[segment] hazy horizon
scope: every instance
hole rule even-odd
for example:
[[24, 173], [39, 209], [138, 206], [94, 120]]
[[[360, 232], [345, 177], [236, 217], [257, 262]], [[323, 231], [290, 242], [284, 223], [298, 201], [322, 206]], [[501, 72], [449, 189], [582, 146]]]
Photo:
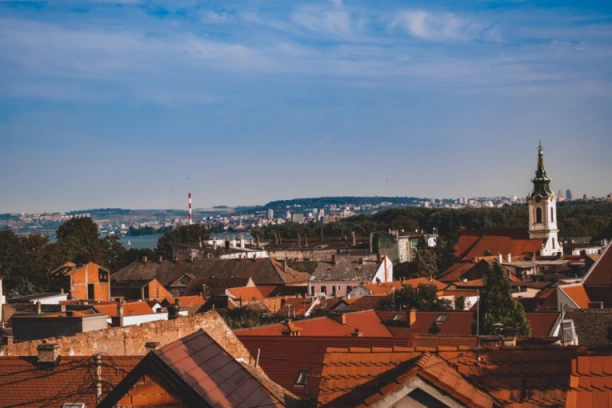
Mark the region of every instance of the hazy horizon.
[[429, 1], [372, 3], [367, 1], [267, 2], [168, 0], [26, 1], [0, 0], [0, 141], [3, 153], [0, 165], [0, 213], [56, 212], [98, 208], [185, 209], [187, 192], [192, 191], [194, 207], [253, 205], [297, 197], [352, 196], [403, 196], [444, 198], [527, 195], [536, 165], [538, 140], [542, 140], [552, 191], [571, 189], [575, 198], [612, 193], [612, 135], [612, 3], [593, 1]]

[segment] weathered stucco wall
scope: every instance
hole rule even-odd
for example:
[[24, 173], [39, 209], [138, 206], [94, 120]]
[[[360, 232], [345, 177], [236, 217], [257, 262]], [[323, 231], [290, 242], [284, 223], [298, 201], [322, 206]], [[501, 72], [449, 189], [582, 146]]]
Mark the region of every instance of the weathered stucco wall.
[[235, 336], [216, 311], [208, 312], [187, 317], [182, 317], [172, 320], [147, 323], [138, 326], [120, 327], [83, 333], [72, 336], [50, 338], [17, 343], [2, 347], [0, 355], [9, 356], [37, 356], [37, 346], [45, 340], [49, 343], [54, 343], [60, 345], [60, 354], [65, 356], [78, 355], [88, 356], [102, 352], [113, 356], [132, 355], [146, 355], [145, 343], [150, 342], [158, 342], [162, 346], [202, 329], [206, 332], [235, 358], [242, 358], [249, 362], [250, 355], [242, 344]]

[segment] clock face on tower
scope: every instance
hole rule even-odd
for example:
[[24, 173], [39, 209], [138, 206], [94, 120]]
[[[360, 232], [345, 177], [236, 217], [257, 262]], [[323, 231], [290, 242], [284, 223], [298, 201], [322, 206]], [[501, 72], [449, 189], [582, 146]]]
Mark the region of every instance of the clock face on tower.
[[536, 198], [536, 202], [539, 203], [540, 203], [542, 199], [541, 196], [538, 195]]

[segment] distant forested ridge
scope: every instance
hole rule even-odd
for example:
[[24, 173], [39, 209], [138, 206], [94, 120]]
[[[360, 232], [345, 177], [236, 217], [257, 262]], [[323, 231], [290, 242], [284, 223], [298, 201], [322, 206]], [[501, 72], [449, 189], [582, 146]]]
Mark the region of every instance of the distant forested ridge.
[[[471, 208], [457, 209], [412, 207], [391, 209], [368, 215], [360, 215], [346, 218], [334, 223], [288, 224], [270, 226], [259, 232], [266, 238], [272, 238], [276, 232], [287, 238], [296, 238], [298, 234], [313, 237], [336, 237], [347, 236], [352, 230], [361, 236], [367, 236], [372, 232], [378, 232], [393, 229], [412, 231], [417, 230], [431, 233], [435, 229], [441, 236], [455, 238], [464, 230], [481, 230], [507, 228], [528, 229], [528, 212], [527, 205], [514, 205], [497, 208]], [[612, 237], [612, 202], [563, 202], [558, 204], [558, 222], [561, 238], [583, 237], [590, 237], [594, 240]]]
[[344, 196], [336, 197], [302, 198], [287, 200], [279, 200], [270, 202], [263, 207], [267, 209], [274, 209], [291, 207], [320, 208], [332, 205], [375, 205], [385, 202], [394, 205], [414, 205], [419, 202], [426, 201], [428, 199], [413, 197], [382, 197], [376, 196], [372, 197]]

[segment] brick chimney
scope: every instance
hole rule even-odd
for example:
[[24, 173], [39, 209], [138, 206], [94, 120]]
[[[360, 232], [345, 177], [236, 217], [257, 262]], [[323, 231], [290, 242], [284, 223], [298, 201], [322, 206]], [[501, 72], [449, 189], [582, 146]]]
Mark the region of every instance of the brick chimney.
[[147, 256], [143, 256], [142, 259], [142, 263], [147, 263], [148, 259]]
[[382, 261], [382, 254], [378, 253], [377, 256], [377, 263], [381, 263]]
[[54, 370], [57, 365], [60, 355], [59, 349], [59, 345], [55, 344], [47, 343], [41, 343], [37, 348], [37, 365], [39, 369], [48, 370]]
[[407, 318], [408, 316], [408, 323], [409, 327], [412, 327], [416, 321], [417, 315], [417, 311], [413, 309], [411, 309], [408, 313]]
[[145, 345], [146, 352], [147, 354], [152, 351], [153, 351], [160, 347], [161, 343], [159, 342], [146, 342]]
[[332, 256], [332, 264], [335, 265], [337, 264], [337, 256], [338, 255], [334, 254]]
[[358, 263], [361, 265], [365, 264], [364, 263], [364, 258], [362, 257], [360, 257]]

